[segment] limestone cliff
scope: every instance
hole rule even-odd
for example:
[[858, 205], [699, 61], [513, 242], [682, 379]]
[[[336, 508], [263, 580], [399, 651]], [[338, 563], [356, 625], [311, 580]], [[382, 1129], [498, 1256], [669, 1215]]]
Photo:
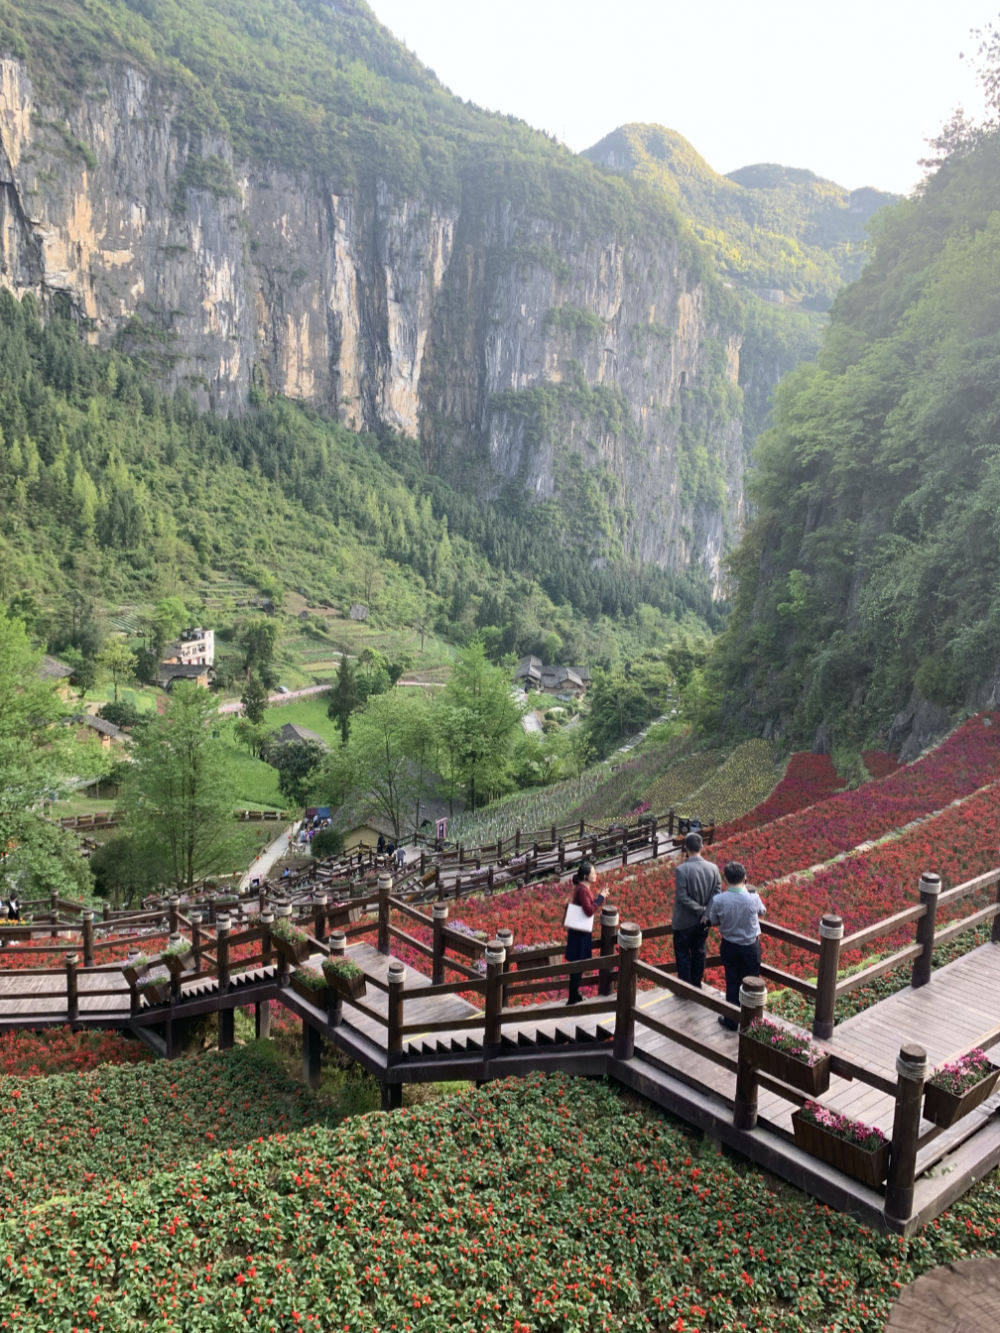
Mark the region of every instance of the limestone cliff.
[[599, 214], [562, 216], [521, 197], [465, 190], [439, 199], [373, 179], [339, 188], [323, 175], [240, 158], [222, 132], [193, 130], [179, 114], [175, 94], [138, 68], [116, 62], [68, 110], [45, 104], [21, 61], [0, 59], [0, 283], [20, 295], [33, 292], [44, 308], [59, 299], [77, 311], [92, 340], [146, 355], [166, 385], [183, 387], [219, 412], [242, 411], [255, 390], [302, 398], [359, 430], [388, 426], [419, 439], [429, 464], [492, 496], [513, 481], [540, 499], [579, 507], [592, 560], [620, 554], [677, 569], [702, 568], [720, 589], [722, 554], [742, 521], [744, 464], [737, 319], [682, 225], [664, 208], [638, 235]]

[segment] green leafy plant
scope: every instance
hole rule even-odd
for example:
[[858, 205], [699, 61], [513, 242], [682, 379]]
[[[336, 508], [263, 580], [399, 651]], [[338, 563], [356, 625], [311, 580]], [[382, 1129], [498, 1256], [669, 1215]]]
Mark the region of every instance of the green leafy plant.
[[994, 1072], [996, 1068], [981, 1048], [975, 1048], [956, 1060], [945, 1064], [936, 1070], [928, 1081], [930, 1085], [942, 1088], [951, 1093], [958, 1095], [981, 1082]]
[[328, 984], [323, 972], [312, 966], [304, 965], [295, 969], [292, 975], [295, 980], [307, 989], [319, 992], [324, 991]]
[[294, 925], [290, 919], [285, 917], [280, 917], [275, 920], [271, 927], [271, 934], [273, 939], [282, 941], [290, 945], [301, 945], [309, 943], [309, 936], [305, 931]]
[[801, 1115], [804, 1120], [815, 1124], [829, 1133], [867, 1151], [874, 1151], [886, 1143], [886, 1136], [879, 1128], [831, 1111], [815, 1101], [806, 1101], [801, 1108]]
[[[324, 976], [331, 979], [341, 979], [345, 981], [355, 981], [365, 976], [364, 971], [350, 959], [326, 959], [322, 966]], [[308, 971], [312, 969], [299, 969], [299, 971]]]
[[775, 1023], [764, 1017], [754, 1018], [746, 1029], [746, 1034], [755, 1041], [772, 1049], [778, 1050], [811, 1067], [824, 1058], [824, 1052], [815, 1046], [799, 1033]]

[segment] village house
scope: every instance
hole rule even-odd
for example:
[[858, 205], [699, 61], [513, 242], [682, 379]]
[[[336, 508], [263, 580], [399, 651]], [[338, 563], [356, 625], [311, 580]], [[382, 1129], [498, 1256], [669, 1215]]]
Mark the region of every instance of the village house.
[[590, 680], [590, 668], [582, 667], [546, 666], [535, 656], [526, 656], [519, 661], [514, 673], [514, 681], [527, 691], [534, 690], [574, 697], [578, 697], [584, 693]]
[[183, 630], [179, 639], [166, 645], [157, 669], [157, 684], [162, 688], [169, 690], [177, 680], [192, 680], [201, 687], [208, 688], [213, 674], [214, 658], [214, 631], [197, 627]]

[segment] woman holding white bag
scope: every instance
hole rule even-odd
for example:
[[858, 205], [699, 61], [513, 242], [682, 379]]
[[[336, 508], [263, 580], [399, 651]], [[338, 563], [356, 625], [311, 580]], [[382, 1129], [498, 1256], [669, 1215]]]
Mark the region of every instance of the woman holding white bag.
[[[573, 877], [574, 893], [567, 906], [564, 923], [567, 929], [566, 962], [574, 962], [590, 958], [592, 954], [594, 917], [599, 906], [607, 899], [607, 894], [594, 895], [592, 888], [597, 879], [597, 870], [586, 858], [580, 864]], [[570, 975], [568, 1004], [582, 1003], [581, 982], [582, 972]]]

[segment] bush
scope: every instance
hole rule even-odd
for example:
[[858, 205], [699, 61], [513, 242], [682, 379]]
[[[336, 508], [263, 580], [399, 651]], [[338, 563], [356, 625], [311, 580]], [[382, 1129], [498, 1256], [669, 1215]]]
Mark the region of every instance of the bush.
[[141, 719], [141, 715], [138, 709], [132, 704], [125, 701], [104, 703], [98, 711], [97, 716], [122, 729], [128, 729], [135, 726]]
[[344, 847], [344, 839], [342, 833], [332, 828], [325, 828], [316, 832], [311, 845], [312, 854], [318, 858], [336, 857], [342, 854]]

